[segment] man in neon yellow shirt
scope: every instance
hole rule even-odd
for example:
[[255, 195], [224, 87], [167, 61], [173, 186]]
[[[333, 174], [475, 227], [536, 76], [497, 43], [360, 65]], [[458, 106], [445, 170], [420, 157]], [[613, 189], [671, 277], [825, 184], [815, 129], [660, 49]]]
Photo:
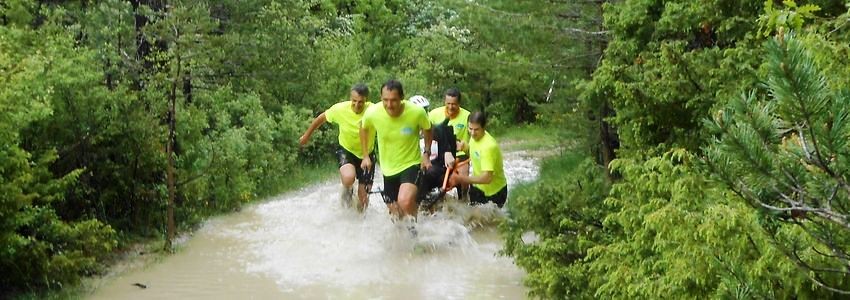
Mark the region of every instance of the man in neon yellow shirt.
[[499, 207], [503, 206], [507, 198], [507, 182], [504, 171], [501, 151], [497, 142], [486, 130], [487, 117], [485, 113], [478, 111], [471, 114], [469, 118], [469, 130], [471, 138], [468, 148], [470, 154], [473, 173], [472, 176], [456, 175], [452, 177], [455, 183], [464, 183], [473, 185], [469, 192], [470, 202], [476, 204], [483, 204], [489, 202], [494, 202]]
[[358, 197], [359, 201], [358, 210], [363, 211], [368, 204], [368, 190], [367, 185], [371, 184], [374, 174], [363, 170], [360, 165], [363, 157], [375, 156], [372, 152], [374, 145], [374, 133], [368, 140], [365, 147], [360, 142], [360, 123], [365, 111], [372, 103], [367, 101], [368, 93], [368, 87], [361, 83], [352, 87], [350, 91], [350, 100], [337, 103], [315, 118], [304, 134], [300, 137], [299, 142], [302, 146], [306, 144], [314, 131], [320, 126], [326, 122], [337, 124], [339, 128], [338, 142], [340, 148], [336, 151], [339, 162], [340, 177], [343, 188], [342, 200], [344, 205], [348, 205], [353, 192], [352, 187], [356, 177], [358, 181]]
[[374, 105], [367, 110], [362, 120], [360, 135], [364, 156], [360, 167], [365, 170], [372, 170], [372, 160], [365, 155], [369, 132], [376, 132], [379, 151], [378, 159], [384, 178], [384, 200], [391, 214], [397, 217], [402, 218], [407, 216], [416, 217], [418, 206], [416, 198], [418, 190], [416, 185], [420, 169], [426, 170], [431, 167], [430, 159], [430, 148], [420, 152], [419, 141], [419, 132], [423, 135], [425, 145], [431, 145], [431, 124], [428, 120], [425, 110], [407, 101], [402, 101], [404, 93], [402, 84], [395, 80], [390, 80], [381, 87], [381, 95], [382, 105]]
[[[439, 124], [448, 119], [448, 125], [452, 127], [458, 144], [456, 149], [463, 149], [468, 144], [470, 139], [468, 129], [468, 120], [470, 112], [460, 106], [462, 98], [460, 91], [456, 88], [449, 88], [444, 94], [444, 106], [432, 110], [429, 114], [429, 120], [434, 124]], [[458, 150], [456, 158], [460, 161], [466, 161], [469, 157], [465, 152]], [[469, 175], [469, 165], [465, 164], [458, 169], [460, 175]], [[461, 184], [459, 187], [459, 197], [465, 195], [469, 185]]]

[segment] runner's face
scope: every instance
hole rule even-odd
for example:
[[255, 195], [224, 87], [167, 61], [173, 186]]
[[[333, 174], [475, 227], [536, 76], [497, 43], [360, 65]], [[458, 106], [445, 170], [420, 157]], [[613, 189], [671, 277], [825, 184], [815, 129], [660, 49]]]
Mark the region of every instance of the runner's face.
[[400, 116], [403, 110], [401, 100], [401, 96], [398, 90], [389, 90], [386, 88], [382, 88], [381, 97], [382, 103], [388, 114], [392, 117], [396, 117]]
[[485, 130], [480, 124], [471, 122], [468, 125], [469, 132], [471, 137], [475, 140], [479, 140], [484, 136], [485, 132]]
[[356, 114], [360, 114], [363, 110], [365, 106], [366, 99], [355, 91], [352, 90], [350, 93], [351, 108]]
[[444, 102], [448, 116], [452, 118], [456, 117], [459, 112], [460, 107], [458, 98], [456, 97], [446, 95], [444, 99]]

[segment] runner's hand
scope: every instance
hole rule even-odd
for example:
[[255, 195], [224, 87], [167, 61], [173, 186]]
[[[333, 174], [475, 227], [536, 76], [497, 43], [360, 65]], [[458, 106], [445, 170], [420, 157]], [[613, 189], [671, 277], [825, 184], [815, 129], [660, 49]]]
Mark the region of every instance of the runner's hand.
[[458, 181], [460, 176], [462, 176], [462, 175], [452, 172], [449, 176], [446, 188], [446, 190], [450, 190], [456, 187], [459, 183]]
[[299, 139], [299, 144], [302, 146], [306, 145], [309, 139], [309, 135], [308, 137], [305, 133], [305, 135], [302, 135]]
[[370, 171], [372, 166], [372, 162], [370, 157], [368, 155], [362, 159], [361, 164], [361, 169], [363, 169], [365, 171]]
[[451, 153], [450, 152], [446, 152], [444, 155], [444, 157], [445, 167], [448, 169], [452, 167], [454, 163], [455, 159]]
[[426, 170], [430, 169], [432, 165], [430, 159], [430, 155], [426, 153], [423, 153], [422, 157], [421, 168], [422, 170]]

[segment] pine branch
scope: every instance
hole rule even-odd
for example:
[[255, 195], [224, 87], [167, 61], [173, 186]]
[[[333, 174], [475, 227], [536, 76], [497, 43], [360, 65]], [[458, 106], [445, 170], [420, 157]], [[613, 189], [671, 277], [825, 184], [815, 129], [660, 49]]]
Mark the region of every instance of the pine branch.
[[[766, 81], [772, 100], [757, 103], [754, 93], [731, 102], [728, 108], [715, 117], [713, 125], [720, 137], [707, 152], [709, 170], [734, 193], [754, 207], [777, 213], [776, 219], [802, 229], [802, 235], [810, 238], [813, 243], [806, 249], [819, 255], [812, 259], [800, 254], [800, 250], [771, 237], [777, 248], [802, 269], [807, 270], [809, 279], [823, 290], [850, 296], [850, 290], [829, 283], [837, 273], [839, 277], [850, 275], [850, 256], [845, 249], [846, 239], [850, 233], [850, 215], [847, 210], [850, 187], [842, 159], [847, 151], [845, 118], [843, 99], [837, 99], [828, 86], [826, 78], [818, 69], [803, 45], [789, 33], [768, 43], [768, 77]], [[789, 145], [786, 137], [790, 132], [793, 143]], [[771, 226], [763, 226], [769, 232]]]

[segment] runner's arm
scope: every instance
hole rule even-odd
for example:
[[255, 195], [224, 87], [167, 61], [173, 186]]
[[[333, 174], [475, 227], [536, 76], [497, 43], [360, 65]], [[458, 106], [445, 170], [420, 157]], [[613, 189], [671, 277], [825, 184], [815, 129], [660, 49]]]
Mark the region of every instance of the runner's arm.
[[468, 152], [468, 143], [462, 140], [457, 140], [457, 151], [462, 152]]
[[444, 160], [446, 168], [449, 168], [453, 165], [457, 151], [457, 139], [454, 133], [453, 128], [447, 125], [447, 122], [444, 122], [445, 126], [442, 127], [442, 131], [444, 132], [444, 140], [443, 142], [448, 148], [444, 155]]
[[426, 170], [430, 169], [431, 165], [430, 158], [430, 146], [433, 140], [432, 133], [432, 129], [431, 128], [427, 129], [422, 129], [423, 136], [424, 140], [424, 145], [430, 145], [425, 148], [427, 152], [422, 152], [422, 168]]
[[372, 163], [369, 154], [368, 146], [369, 136], [369, 130], [363, 126], [362, 121], [361, 122], [359, 136], [360, 134], [361, 153], [363, 158], [361, 162], [361, 168], [364, 170], [371, 170]]
[[458, 174], [459, 175], [454, 175], [456, 183], [465, 184], [487, 184], [491, 182], [493, 178], [493, 171], [484, 171], [481, 175], [477, 176], [466, 176]]
[[325, 115], [325, 111], [318, 116], [314, 119], [304, 134], [300, 137], [299, 142], [301, 146], [307, 145], [306, 144], [314, 131], [320, 126], [325, 123], [327, 119]]

